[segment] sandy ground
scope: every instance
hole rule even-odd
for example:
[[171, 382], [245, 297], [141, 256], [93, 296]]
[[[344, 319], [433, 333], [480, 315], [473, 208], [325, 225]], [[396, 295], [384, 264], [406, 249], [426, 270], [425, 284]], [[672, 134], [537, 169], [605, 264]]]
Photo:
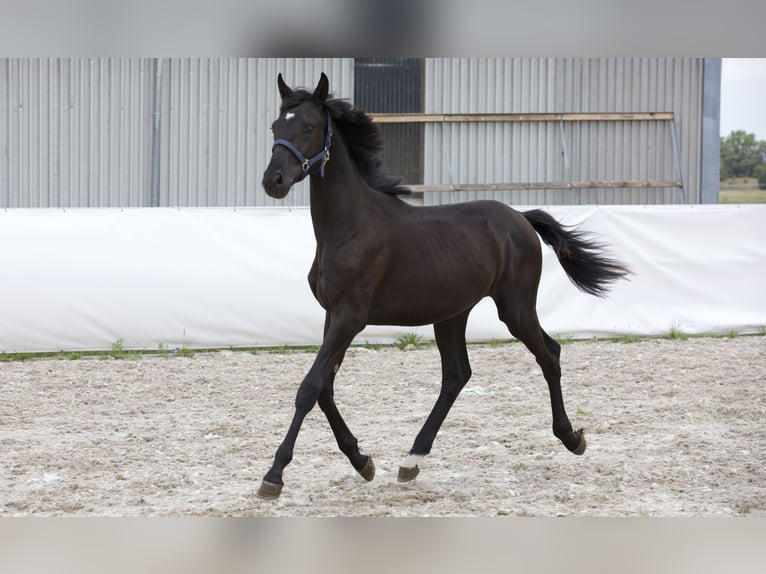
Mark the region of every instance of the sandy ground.
[[474, 375], [455, 404], [415, 482], [398, 484], [397, 469], [434, 402], [439, 388], [439, 357], [435, 347], [404, 351], [393, 348], [350, 350], [336, 381], [336, 401], [365, 453], [373, 454], [378, 473], [372, 483], [363, 482], [340, 452], [318, 407], [306, 418], [280, 500], [268, 503], [253, 496], [289, 423], [296, 388], [313, 361], [314, 353], [201, 352], [192, 357], [144, 357], [133, 360], [55, 359], [0, 363], [0, 516], [42, 515], [143, 516], [149, 515], [322, 516], [651, 516], [766, 515], [766, 336], [727, 339], [649, 340], [630, 344], [606, 341], [573, 342], [562, 347], [564, 399], [573, 425], [585, 427], [589, 450], [581, 458], [571, 454], [553, 437], [547, 387], [533, 358], [520, 344], [470, 346]]

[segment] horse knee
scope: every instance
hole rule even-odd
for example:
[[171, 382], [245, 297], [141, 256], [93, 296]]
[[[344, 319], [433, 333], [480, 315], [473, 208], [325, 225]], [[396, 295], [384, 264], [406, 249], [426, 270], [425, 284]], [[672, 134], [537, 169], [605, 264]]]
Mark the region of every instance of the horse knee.
[[442, 394], [448, 399], [451, 405], [455, 401], [471, 376], [471, 372], [469, 368], [467, 372], [462, 372], [458, 375], [444, 379], [442, 383]]

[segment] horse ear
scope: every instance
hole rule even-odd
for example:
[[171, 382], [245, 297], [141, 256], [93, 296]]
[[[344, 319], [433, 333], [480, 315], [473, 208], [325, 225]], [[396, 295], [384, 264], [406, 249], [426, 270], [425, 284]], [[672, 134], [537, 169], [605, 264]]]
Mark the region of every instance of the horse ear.
[[320, 101], [324, 101], [327, 99], [329, 92], [329, 81], [327, 77], [322, 71], [319, 82], [314, 92], [313, 96]]
[[278, 75], [278, 87], [281, 98], [284, 99], [292, 93], [292, 89], [287, 86], [283, 79], [283, 78], [280, 72]]

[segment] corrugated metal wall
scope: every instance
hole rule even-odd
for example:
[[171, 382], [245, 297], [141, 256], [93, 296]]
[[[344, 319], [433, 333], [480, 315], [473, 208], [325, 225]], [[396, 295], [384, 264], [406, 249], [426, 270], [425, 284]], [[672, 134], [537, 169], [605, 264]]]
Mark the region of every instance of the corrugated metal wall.
[[[0, 59], [0, 207], [130, 207], [151, 205], [151, 161], [155, 76], [155, 59]], [[259, 182], [269, 158], [273, 138], [269, 128], [278, 111], [277, 73], [281, 71], [289, 85], [314, 87], [322, 70], [332, 78], [332, 89], [342, 96], [353, 94], [353, 59], [207, 59], [163, 59], [160, 145], [159, 198], [161, 206], [308, 205], [308, 183], [297, 186], [285, 201], [276, 202], [264, 194]]]
[[[0, 59], [0, 207], [59, 207], [150, 206], [151, 200], [155, 59]], [[278, 110], [277, 73], [282, 71], [288, 84], [314, 87], [321, 71], [328, 73], [334, 93], [350, 99], [354, 93], [354, 59], [162, 59], [159, 204], [165, 206], [308, 205], [308, 182], [302, 183], [282, 202], [267, 198], [259, 183], [270, 154], [272, 139], [269, 127]], [[689, 202], [698, 203], [703, 59], [585, 59], [446, 58], [425, 60], [425, 113], [643, 112], [672, 111], [676, 116], [686, 194]], [[454, 124], [426, 126], [423, 159], [424, 183], [501, 183], [578, 180], [675, 179], [670, 131], [666, 123], [563, 124], [569, 169], [565, 169], [559, 124]], [[678, 201], [678, 190], [587, 190], [498, 192], [492, 195], [512, 204], [621, 203], [670, 203]], [[486, 197], [489, 193], [426, 193], [426, 204]]]
[[151, 81], [149, 61], [133, 59], [26, 59], [14, 60], [2, 59], [0, 66], [0, 207], [128, 206], [141, 204], [149, 189], [149, 146], [151, 107]]
[[284, 200], [274, 200], [265, 195], [261, 187], [261, 178], [271, 154], [273, 139], [270, 126], [278, 114], [280, 100], [276, 84], [277, 74], [281, 72], [290, 87], [302, 86], [313, 90], [323, 70], [331, 79], [331, 89], [340, 96], [350, 97], [354, 88], [353, 59], [318, 59], [193, 59], [165, 60], [162, 106], [161, 205], [180, 206], [194, 206], [309, 205], [308, 181], [298, 184]]
[[[426, 60], [426, 113], [567, 113], [674, 112], [687, 202], [699, 203], [701, 105], [704, 59], [628, 58], [582, 59], [548, 58], [445, 58]], [[424, 184], [552, 182], [622, 180], [677, 180], [669, 122], [564, 122], [507, 124], [448, 124], [427, 126]], [[571, 204], [676, 203], [679, 199], [678, 189], [656, 189], [530, 190], [495, 192], [445, 192], [425, 194], [425, 203], [444, 203], [492, 196], [512, 204]], [[564, 145], [569, 162], [564, 162]]]

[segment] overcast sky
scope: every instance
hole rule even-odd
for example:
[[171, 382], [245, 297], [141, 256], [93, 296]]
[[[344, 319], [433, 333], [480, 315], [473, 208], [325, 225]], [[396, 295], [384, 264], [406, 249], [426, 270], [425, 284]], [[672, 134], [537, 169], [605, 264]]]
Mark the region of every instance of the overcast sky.
[[756, 139], [766, 141], [766, 58], [756, 58], [732, 59], [724, 58], [722, 62], [720, 132], [721, 136], [727, 136], [733, 131], [742, 130], [756, 135]]

